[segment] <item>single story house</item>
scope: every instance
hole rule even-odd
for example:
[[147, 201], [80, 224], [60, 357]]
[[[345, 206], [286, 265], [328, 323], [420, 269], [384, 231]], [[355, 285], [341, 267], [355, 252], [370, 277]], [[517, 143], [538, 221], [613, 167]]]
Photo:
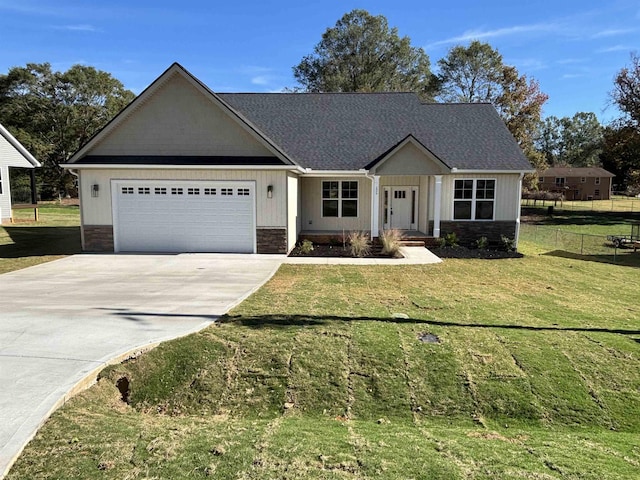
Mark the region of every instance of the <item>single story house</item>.
[[63, 165], [79, 177], [83, 247], [85, 251], [120, 252], [228, 252], [287, 253], [301, 236], [334, 235], [362, 230], [377, 238], [383, 229], [397, 229], [427, 237], [438, 237], [452, 231], [469, 244], [482, 236], [499, 241], [501, 235], [518, 238], [522, 177], [533, 169], [493, 107], [488, 104], [424, 104], [414, 93], [215, 93], [178, 64], [174, 64]]
[[[36, 167], [40, 167], [40, 163], [25, 149], [5, 127], [0, 124], [0, 224], [12, 222], [13, 214], [10, 186], [10, 179], [9, 168], [14, 167], [32, 169]], [[32, 197], [36, 197], [35, 196], [35, 179], [32, 174]], [[31, 202], [36, 203], [35, 198]]]
[[563, 194], [566, 200], [607, 200], [611, 198], [612, 186], [612, 179], [616, 176], [600, 167], [587, 167], [583, 168], [563, 167], [554, 167], [538, 172], [538, 184], [540, 190], [561, 193]]

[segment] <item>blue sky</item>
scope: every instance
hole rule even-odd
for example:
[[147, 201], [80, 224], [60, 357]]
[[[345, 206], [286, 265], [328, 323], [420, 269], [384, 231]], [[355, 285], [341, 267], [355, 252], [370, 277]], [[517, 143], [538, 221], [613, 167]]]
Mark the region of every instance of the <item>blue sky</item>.
[[137, 94], [176, 60], [215, 91], [269, 92], [296, 85], [291, 70], [319, 41], [322, 33], [348, 11], [357, 8], [384, 15], [402, 36], [410, 36], [413, 45], [423, 47], [431, 59], [433, 68], [454, 44], [466, 44], [475, 39], [490, 43], [502, 53], [506, 62], [539, 81], [542, 90], [550, 96], [544, 115], [570, 116], [579, 111], [593, 111], [604, 123], [616, 117], [617, 112], [608, 99], [615, 73], [630, 62], [630, 52], [640, 50], [640, 0], [581, 1], [571, 0], [488, 1], [466, 0], [447, 2], [399, 0], [389, 1], [272, 1], [268, 0], [224, 2], [207, 1], [123, 0], [100, 1], [92, 0], [0, 0], [0, 73], [6, 73], [13, 66], [23, 66], [30, 62], [49, 62], [56, 70], [65, 70], [78, 62], [109, 72]]

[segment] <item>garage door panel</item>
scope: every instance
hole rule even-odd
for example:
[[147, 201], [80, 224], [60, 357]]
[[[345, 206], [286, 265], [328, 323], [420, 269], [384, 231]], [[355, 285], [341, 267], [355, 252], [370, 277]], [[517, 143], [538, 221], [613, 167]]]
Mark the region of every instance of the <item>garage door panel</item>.
[[255, 185], [251, 182], [147, 181], [113, 181], [114, 205], [114, 232], [117, 251], [172, 252], [255, 252]]

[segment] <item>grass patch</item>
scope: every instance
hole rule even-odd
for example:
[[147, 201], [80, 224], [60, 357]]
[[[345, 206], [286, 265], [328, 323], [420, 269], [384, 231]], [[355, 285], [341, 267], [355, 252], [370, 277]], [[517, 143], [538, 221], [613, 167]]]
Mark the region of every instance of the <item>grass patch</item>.
[[[134, 360], [105, 370], [96, 386], [73, 399], [47, 422], [12, 469], [8, 478], [258, 478], [367, 479], [425, 478], [429, 479], [558, 478], [605, 479], [634, 478], [640, 466], [640, 323], [639, 269], [544, 255], [545, 251], [526, 241], [521, 247], [526, 258], [496, 261], [448, 260], [438, 265], [386, 267], [284, 265], [275, 277], [218, 323], [199, 333], [164, 344]], [[123, 402], [115, 383], [124, 376], [130, 381], [128, 403]], [[438, 336], [440, 343], [423, 343], [417, 338], [426, 333]]]
[[0, 274], [20, 269], [61, 258], [81, 251], [80, 236], [80, 215], [78, 206], [67, 206], [52, 204], [44, 204], [39, 207], [39, 222], [33, 221], [33, 210], [15, 210], [15, 224], [0, 226]]

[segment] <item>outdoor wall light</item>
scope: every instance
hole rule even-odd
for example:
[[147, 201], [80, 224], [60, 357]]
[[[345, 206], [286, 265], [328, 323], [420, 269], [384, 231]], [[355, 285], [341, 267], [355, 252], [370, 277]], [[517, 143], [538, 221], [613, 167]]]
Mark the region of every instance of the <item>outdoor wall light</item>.
[[91, 196], [94, 197], [98, 197], [99, 195], [99, 185], [97, 184], [93, 184], [91, 187]]
[[267, 188], [267, 198], [272, 198], [273, 196], [273, 185], [268, 185]]

